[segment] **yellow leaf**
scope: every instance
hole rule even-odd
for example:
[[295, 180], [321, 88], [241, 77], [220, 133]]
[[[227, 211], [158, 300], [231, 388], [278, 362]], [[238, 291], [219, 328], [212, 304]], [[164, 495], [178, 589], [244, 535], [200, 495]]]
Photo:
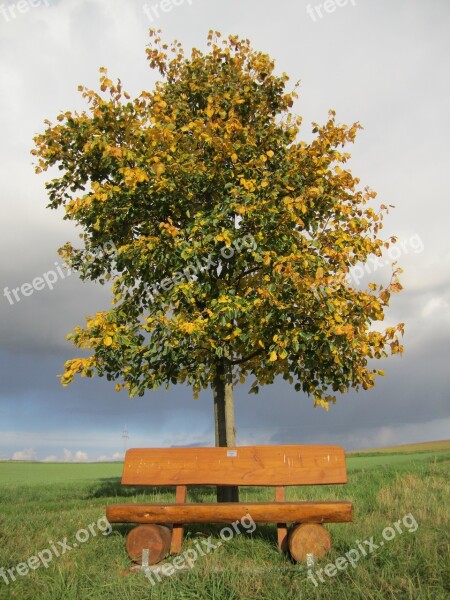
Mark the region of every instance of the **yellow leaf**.
[[163, 174], [165, 170], [165, 166], [161, 163], [157, 163], [153, 165], [152, 164], [152, 169], [156, 175], [158, 177]]
[[273, 350], [270, 354], [269, 360], [272, 362], [276, 361], [277, 359], [277, 353], [274, 351]]
[[185, 323], [183, 328], [185, 332], [189, 334], [193, 333], [196, 328], [195, 324], [193, 323]]
[[314, 407], [316, 407], [320, 405], [323, 408], [328, 411], [329, 409], [329, 405], [327, 401], [321, 398], [316, 398], [314, 402]]
[[270, 150], [266, 152], [267, 156], [269, 156], [271, 159], [274, 155], [274, 152], [271, 150]]
[[113, 340], [112, 339], [110, 336], [108, 336], [104, 338], [104, 344], [107, 346], [111, 346]]

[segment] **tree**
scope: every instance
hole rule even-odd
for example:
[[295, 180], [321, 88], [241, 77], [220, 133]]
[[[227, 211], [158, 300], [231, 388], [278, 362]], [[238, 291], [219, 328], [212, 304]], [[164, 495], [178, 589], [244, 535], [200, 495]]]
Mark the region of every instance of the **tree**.
[[[84, 247], [76, 249], [68, 242], [59, 253], [85, 279], [112, 282], [113, 307], [88, 318], [85, 328], [78, 327], [68, 336], [77, 348], [88, 350], [90, 355], [67, 360], [61, 382], [67, 386], [76, 374], [105, 376], [133, 396], [165, 384], [187, 383], [197, 397], [200, 390], [213, 387], [217, 446], [235, 446], [233, 387], [253, 376], [251, 394], [280, 375], [324, 408], [349, 389], [371, 388], [380, 372], [370, 361], [403, 351], [398, 339], [404, 324], [378, 330], [374, 324], [382, 320], [392, 292], [401, 290], [395, 262], [388, 285], [370, 284], [366, 290], [353, 288], [348, 276], [352, 267], [382, 253], [396, 238], [384, 240], [378, 237], [387, 206], [371, 207], [376, 194], [368, 188], [359, 189], [359, 180], [341, 166], [351, 156], [341, 148], [353, 141], [360, 125], [337, 125], [332, 110], [325, 125], [313, 124], [314, 139], [309, 144], [298, 140], [301, 119], [290, 112], [297, 91], [286, 92], [287, 74], [276, 74], [274, 63], [266, 54], [251, 49], [249, 41], [232, 36], [221, 42], [219, 32], [209, 32], [207, 53], [195, 49], [186, 58], [180, 44], [164, 45], [157, 31], [152, 31], [147, 60], [162, 75], [152, 91], [144, 91], [134, 100], [100, 68], [100, 93], [79, 86], [89, 106], [86, 113], [60, 113], [54, 126], [49, 120], [45, 132], [36, 136], [37, 173], [56, 165], [63, 173], [46, 184], [51, 208], [65, 207], [65, 217], [82, 227]], [[115, 251], [92, 253], [108, 243]]]

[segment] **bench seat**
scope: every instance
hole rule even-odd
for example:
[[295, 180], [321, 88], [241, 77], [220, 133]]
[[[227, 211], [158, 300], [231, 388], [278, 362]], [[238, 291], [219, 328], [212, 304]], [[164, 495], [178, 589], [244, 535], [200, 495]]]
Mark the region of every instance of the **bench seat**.
[[250, 514], [253, 520], [260, 523], [281, 522], [289, 523], [298, 522], [330, 523], [335, 522], [351, 522], [353, 518], [353, 506], [351, 502], [345, 501], [306, 501], [302, 502], [210, 503], [164, 504], [115, 504], [107, 506], [107, 517], [109, 522], [130, 523], [223, 523], [242, 518], [245, 514]]

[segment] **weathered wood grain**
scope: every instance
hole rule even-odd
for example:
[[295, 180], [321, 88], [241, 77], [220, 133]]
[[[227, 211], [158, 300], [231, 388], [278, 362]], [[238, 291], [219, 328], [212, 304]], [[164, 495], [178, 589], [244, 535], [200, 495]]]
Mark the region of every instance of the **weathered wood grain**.
[[164, 448], [132, 449], [127, 451], [124, 465], [122, 485], [227, 485], [264, 486], [339, 484], [347, 483], [344, 449], [338, 446], [300, 445], [286, 445], [284, 446], [258, 446], [227, 448]]
[[353, 518], [353, 507], [351, 502], [342, 501], [326, 502], [312, 502], [305, 502], [213, 503], [165, 504], [112, 504], [107, 507], [107, 517], [110, 522], [147, 523], [229, 523], [248, 514], [255, 522], [266, 523], [274, 523], [313, 522], [317, 523], [338, 522], [351, 522]]

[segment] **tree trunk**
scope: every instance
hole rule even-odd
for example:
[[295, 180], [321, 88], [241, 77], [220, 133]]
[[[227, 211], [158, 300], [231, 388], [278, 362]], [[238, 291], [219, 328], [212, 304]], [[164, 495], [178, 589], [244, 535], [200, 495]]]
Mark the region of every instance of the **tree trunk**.
[[[231, 447], [235, 446], [235, 430], [234, 407], [232, 377], [232, 368], [228, 359], [224, 356], [218, 363], [216, 369], [216, 374], [213, 385], [214, 399], [215, 433], [215, 443], [216, 447]], [[239, 498], [237, 486], [217, 486], [217, 502], [238, 502]]]

